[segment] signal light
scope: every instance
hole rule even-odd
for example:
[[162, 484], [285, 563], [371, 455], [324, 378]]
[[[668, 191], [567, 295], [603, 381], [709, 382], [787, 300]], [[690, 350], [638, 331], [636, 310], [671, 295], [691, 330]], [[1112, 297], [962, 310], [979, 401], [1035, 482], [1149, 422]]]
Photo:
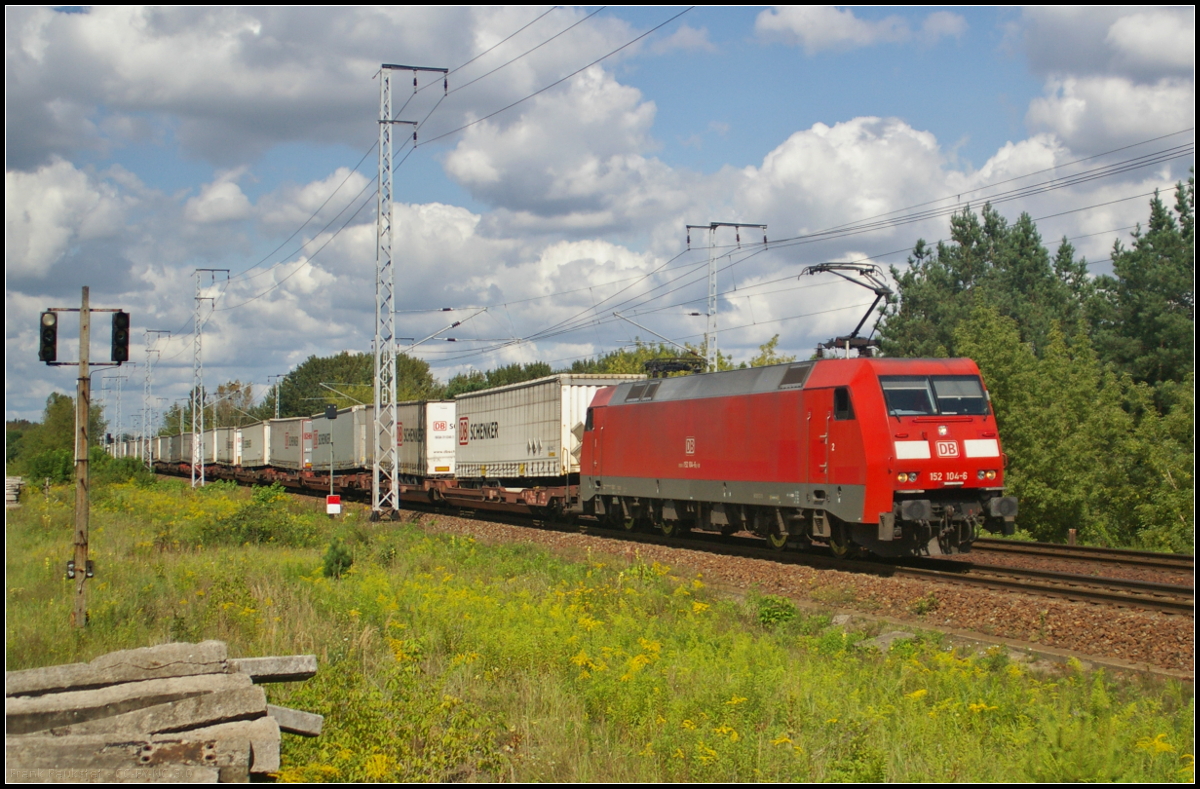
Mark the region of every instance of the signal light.
[[39, 352], [38, 357], [41, 362], [55, 362], [57, 358], [57, 313], [48, 311], [41, 314], [40, 323]]
[[130, 318], [129, 313], [123, 311], [113, 312], [112, 322], [111, 360], [118, 363], [128, 361], [129, 357], [129, 334]]

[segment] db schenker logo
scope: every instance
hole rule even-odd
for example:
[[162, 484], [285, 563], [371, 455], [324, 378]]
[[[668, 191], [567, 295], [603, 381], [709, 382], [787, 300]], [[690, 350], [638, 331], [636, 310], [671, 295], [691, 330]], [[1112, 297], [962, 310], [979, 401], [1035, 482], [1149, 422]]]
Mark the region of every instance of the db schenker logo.
[[459, 445], [467, 445], [469, 438], [469, 418], [465, 416], [459, 418], [458, 439]]

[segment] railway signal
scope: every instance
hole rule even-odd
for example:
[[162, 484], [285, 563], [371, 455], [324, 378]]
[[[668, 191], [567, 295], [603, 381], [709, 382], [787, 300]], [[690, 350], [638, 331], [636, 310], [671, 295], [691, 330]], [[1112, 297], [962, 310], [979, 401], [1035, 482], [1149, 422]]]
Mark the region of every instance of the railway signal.
[[40, 324], [39, 349], [39, 360], [43, 362], [55, 362], [57, 358], [57, 314], [51, 311], [41, 313]]
[[129, 313], [119, 310], [112, 314], [111, 360], [118, 363], [129, 361], [129, 334], [130, 318]]
[[[94, 564], [89, 558], [88, 534], [90, 509], [88, 456], [91, 383], [91, 367], [117, 366], [128, 360], [128, 347], [130, 315], [122, 310], [90, 307], [88, 286], [83, 286], [80, 308], [50, 308], [41, 314], [39, 325], [39, 360], [51, 366], [78, 365], [74, 451], [76, 488], [75, 509], [74, 559], [67, 562], [67, 577], [75, 581], [76, 592], [71, 622], [77, 627], [85, 627], [87, 618], [84, 591], [85, 580], [94, 576]], [[92, 312], [111, 312], [113, 331], [110, 362], [90, 363], [90, 320]], [[78, 312], [80, 317], [79, 360], [70, 362], [57, 361], [58, 312]], [[77, 573], [75, 568], [87, 568]]]

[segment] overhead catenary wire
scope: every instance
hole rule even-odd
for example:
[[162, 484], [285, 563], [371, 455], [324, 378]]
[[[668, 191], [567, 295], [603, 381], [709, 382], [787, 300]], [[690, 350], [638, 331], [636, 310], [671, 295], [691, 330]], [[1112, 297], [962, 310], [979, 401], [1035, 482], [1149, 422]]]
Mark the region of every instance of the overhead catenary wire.
[[456, 128], [419, 143], [419, 145], [427, 145], [458, 133], [503, 113], [571, 79], [591, 67], [613, 56], [681, 17], [696, 7], [690, 6], [684, 10], [622, 45], [565, 76], [499, 109]]
[[[488, 354], [516, 344], [525, 344], [542, 340], [550, 339], [554, 337], [588, 329], [598, 325], [602, 325], [615, 322], [611, 319], [593, 317], [591, 318], [577, 321], [571, 325], [567, 326], [560, 325], [570, 321], [561, 321], [555, 325], [561, 327], [555, 330], [545, 329], [514, 341], [508, 341], [490, 348], [476, 349], [458, 355], [445, 360], [448, 361], [453, 361], [457, 359], [463, 359]], [[1043, 219], [1050, 218], [1063, 215], [1067, 213], [1075, 213], [1130, 200], [1144, 198], [1155, 194], [1155, 191], [1128, 196], [1117, 200], [1103, 202], [1077, 208], [1071, 210], [1066, 212], [1059, 212], [1039, 217], [1035, 217], [1033, 221], [1039, 221]], [[1128, 226], [1098, 233], [1084, 234], [1073, 238], [1081, 238], [1108, 232], [1116, 232], [1127, 229], [1133, 226]], [[910, 246], [901, 249], [868, 258], [862, 258], [867, 260], [886, 255], [897, 254], [909, 250]], [[692, 285], [701, 280], [697, 279], [675, 288], [668, 292], [673, 292], [689, 285]], [[593, 309], [589, 308], [576, 315], [577, 318], [588, 314]], [[794, 273], [773, 282], [778, 282], [785, 279], [789, 280], [794, 278]], [[812, 284], [798, 287], [810, 287], [819, 286], [816, 282]], [[1093, 265], [1105, 261], [1091, 261], [1088, 265]], [[682, 339], [695, 336], [702, 336], [698, 333], [694, 335], [688, 335]], [[721, 270], [727, 270], [729, 266], [736, 265], [736, 263], [732, 263]], [[677, 307], [689, 302], [684, 302], [671, 307]], [[726, 295], [732, 292], [727, 290], [721, 294]], [[729, 327], [729, 332], [739, 327]], [[756, 287], [743, 285], [740, 288], [752, 287]], [[749, 254], [757, 254], [757, 252], [752, 252]], [[661, 265], [657, 270], [663, 269]], [[660, 297], [667, 294], [659, 294]], [[677, 255], [673, 260], [680, 256]], [[761, 283], [765, 286], [766, 283]]]
[[452, 94], [462, 90], [520, 60], [553, 41], [578, 26], [586, 22], [608, 7], [602, 6], [573, 23], [559, 32], [509, 60], [485, 73], [456, 87], [448, 92]]

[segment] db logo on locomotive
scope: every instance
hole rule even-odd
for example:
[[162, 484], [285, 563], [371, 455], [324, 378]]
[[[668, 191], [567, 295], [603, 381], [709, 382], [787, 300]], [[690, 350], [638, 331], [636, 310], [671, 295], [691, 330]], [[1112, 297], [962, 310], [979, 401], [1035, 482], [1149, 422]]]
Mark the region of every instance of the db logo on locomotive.
[[958, 445], [956, 441], [946, 440], [946, 441], [936, 441], [936, 450], [938, 457], [954, 458], [958, 457]]

